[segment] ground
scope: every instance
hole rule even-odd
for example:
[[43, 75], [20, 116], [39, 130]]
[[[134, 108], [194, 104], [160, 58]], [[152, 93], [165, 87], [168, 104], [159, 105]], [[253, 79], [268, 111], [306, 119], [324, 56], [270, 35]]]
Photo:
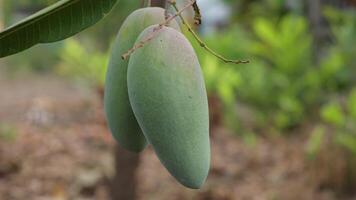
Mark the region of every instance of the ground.
[[[87, 88], [53, 76], [45, 75], [41, 76], [23, 76], [15, 79], [0, 77], [0, 199], [19, 200], [25, 199], [30, 200], [93, 199], [103, 200], [109, 198], [108, 186], [111, 178], [115, 172], [113, 155], [115, 144], [107, 129], [103, 115], [102, 102], [96, 92]], [[338, 199], [349, 200], [356, 198], [351, 196], [337, 195], [332, 189], [322, 188], [310, 169], [305, 154], [306, 139], [302, 136], [268, 138], [259, 136], [255, 145], [244, 143], [240, 138], [222, 128], [214, 128], [211, 138], [212, 146], [212, 164], [210, 174], [202, 190], [192, 190], [184, 188], [175, 181], [162, 166], [150, 147], [144, 151], [140, 157], [140, 165], [137, 172], [137, 199], [144, 200], [172, 199], [223, 200], [295, 200], [334, 200]]]

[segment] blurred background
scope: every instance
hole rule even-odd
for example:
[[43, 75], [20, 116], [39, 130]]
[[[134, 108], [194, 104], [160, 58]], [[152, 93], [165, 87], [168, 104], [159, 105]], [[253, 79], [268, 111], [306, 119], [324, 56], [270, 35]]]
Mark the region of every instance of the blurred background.
[[[0, 199], [8, 200], [124, 199], [157, 200], [161, 199], [234, 200], [356, 200], [356, 4], [355, 0], [315, 0], [311, 1], [277, 0], [198, 0], [203, 16], [203, 24], [196, 29], [209, 46], [228, 58], [247, 59], [252, 62], [247, 65], [237, 65], [225, 64], [204, 50], [187, 34], [196, 50], [204, 72], [209, 97], [211, 125], [212, 163], [210, 174], [204, 188], [196, 191], [187, 189], [178, 184], [161, 165], [150, 147], [138, 156], [127, 152], [116, 145], [107, 129], [103, 113], [102, 98], [105, 72], [112, 41], [126, 16], [141, 5], [140, 0], [121, 0], [110, 15], [93, 27], [65, 41], [47, 45], [39, 45], [19, 54], [0, 60]], [[57, 1], [53, 0], [0, 0], [0, 30]]]

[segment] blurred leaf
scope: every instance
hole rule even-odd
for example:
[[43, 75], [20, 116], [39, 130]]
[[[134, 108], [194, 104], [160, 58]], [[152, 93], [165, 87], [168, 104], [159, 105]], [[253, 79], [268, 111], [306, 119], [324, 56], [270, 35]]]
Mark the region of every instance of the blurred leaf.
[[278, 34], [275, 30], [274, 24], [272, 22], [265, 19], [257, 19], [254, 23], [254, 30], [256, 34], [266, 45], [274, 47], [279, 46], [279, 41]]
[[273, 84], [271, 84], [273, 77], [270, 76], [270, 72], [265, 65], [257, 60], [255, 60], [246, 67], [242, 67], [238, 69], [241, 79], [239, 86], [236, 87], [236, 92], [240, 100], [253, 105], [257, 107], [268, 107], [273, 108], [273, 103], [275, 99], [275, 95], [270, 95], [273, 90]]
[[230, 104], [235, 102], [236, 94], [235, 95], [236, 87], [240, 86], [239, 85], [241, 80], [239, 76], [239, 73], [235, 72], [234, 71], [233, 69], [229, 68], [228, 69], [227, 68], [223, 74], [222, 73], [218, 85], [218, 92], [222, 98], [222, 100], [226, 103]]
[[207, 55], [205, 55], [203, 60], [202, 62], [202, 66], [205, 79], [205, 81], [207, 88], [208, 91], [212, 91], [216, 90], [217, 84], [219, 77], [219, 61], [214, 57]]
[[206, 54], [202, 63], [202, 66], [205, 78], [208, 91], [218, 94], [222, 100], [225, 104], [229, 104], [234, 103], [236, 96], [235, 92], [237, 87], [241, 84], [241, 79], [239, 73], [235, 70], [227, 65], [223, 63], [215, 57], [209, 54]]
[[338, 52], [331, 52], [330, 55], [323, 60], [322, 59], [321, 68], [321, 75], [324, 80], [328, 85], [328, 87], [336, 88], [338, 86], [336, 85], [338, 81], [336, 80], [338, 75], [343, 68], [343, 59], [342, 55]]
[[324, 121], [331, 124], [339, 127], [344, 125], [345, 121], [345, 117], [341, 107], [340, 104], [333, 102], [323, 106], [321, 109], [321, 116]]
[[68, 39], [70, 40], [65, 41], [63, 50], [60, 56], [62, 61], [57, 68], [57, 73], [63, 76], [86, 82], [94, 86], [103, 86], [104, 82], [108, 59], [107, 54], [94, 51], [90, 51], [79, 43], [79, 42], [73, 39]]
[[323, 76], [324, 80], [331, 90], [334, 91], [347, 88], [354, 85], [355, 81], [354, 74], [356, 74], [356, 61], [354, 57], [356, 54], [356, 49], [354, 44], [356, 43], [356, 15], [354, 10], [338, 10], [331, 7], [327, 7], [323, 10], [325, 15], [329, 21], [332, 32], [334, 43], [328, 50], [328, 54], [323, 61], [321, 66], [323, 70]]
[[303, 17], [292, 15], [287, 15], [276, 23], [268, 19], [256, 19], [253, 24], [255, 34], [258, 40], [253, 43], [250, 47], [250, 52], [260, 57], [273, 64], [272, 67], [282, 71], [283, 72], [292, 74], [301, 73], [310, 64], [311, 46], [311, 37], [308, 31], [307, 22]]

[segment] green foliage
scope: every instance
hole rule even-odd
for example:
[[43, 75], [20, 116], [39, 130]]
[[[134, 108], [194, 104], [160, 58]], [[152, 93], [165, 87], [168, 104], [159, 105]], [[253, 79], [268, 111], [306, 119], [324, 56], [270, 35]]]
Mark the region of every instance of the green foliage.
[[[264, 19], [256, 19], [253, 25], [255, 34], [257, 38], [251, 44], [248, 49], [251, 54], [255, 56], [259, 63], [256, 67], [260, 69], [260, 87], [259, 91], [264, 91], [265, 98], [249, 95], [248, 88], [243, 86], [240, 88], [246, 96], [241, 97], [248, 102], [258, 102], [261, 108], [268, 110], [268, 114], [275, 118], [273, 123], [279, 128], [286, 128], [298, 124], [303, 118], [306, 107], [309, 102], [315, 99], [317, 94], [313, 89], [318, 87], [317, 77], [313, 76], [314, 70], [312, 69], [311, 56], [311, 38], [308, 32], [307, 22], [302, 17], [296, 16], [286, 16], [276, 23], [270, 22]], [[244, 70], [249, 72], [249, 69]]]
[[278, 22], [274, 23], [265, 19], [256, 19], [253, 24], [254, 32], [257, 37], [257, 41], [253, 42], [250, 51], [256, 56], [261, 57], [264, 61], [269, 63], [276, 71], [287, 75], [295, 79], [299, 75], [304, 73], [311, 65], [311, 37], [308, 32], [308, 28], [307, 21], [303, 18], [299, 16], [287, 15]]
[[60, 58], [62, 62], [56, 67], [56, 71], [59, 75], [71, 78], [88, 84], [97, 87], [101, 87], [104, 85], [105, 75], [108, 58], [107, 54], [96, 51], [97, 50], [87, 48], [76, 40], [72, 39], [65, 40], [64, 46], [60, 54]]
[[[354, 56], [356, 52], [355, 43], [355, 14], [347, 12], [343, 13], [329, 9], [329, 18], [335, 40], [329, 46], [324, 57], [318, 62], [313, 59], [312, 46], [312, 38], [307, 21], [304, 17], [294, 14], [284, 15], [279, 18], [252, 18], [251, 29], [239, 27], [232, 27], [225, 31], [204, 38], [211, 47], [227, 57], [236, 58], [250, 57], [251, 64], [236, 66], [225, 64], [208, 54], [195, 43], [202, 65], [209, 93], [217, 94], [225, 105], [223, 113], [231, 128], [243, 130], [242, 134], [257, 130], [264, 132], [286, 132], [290, 128], [297, 127], [311, 120], [318, 120], [320, 111], [320, 118], [325, 125], [334, 127], [341, 132], [346, 132], [342, 128], [354, 123], [349, 121], [356, 119], [356, 90], [353, 90], [347, 98], [346, 107], [338, 102], [330, 101], [330, 97], [342, 98], [344, 93], [349, 93], [355, 83], [354, 75], [356, 68]], [[253, 126], [244, 122], [246, 117], [245, 106], [250, 111], [248, 117], [252, 118]], [[321, 131], [317, 129], [312, 140], [317, 141], [321, 136]], [[318, 142], [311, 142], [309, 149], [316, 149]], [[349, 128], [347, 132], [355, 132], [356, 129]], [[346, 134], [342, 134], [336, 138], [342, 137]]]
[[231, 106], [235, 104], [236, 99], [255, 110], [256, 110], [255, 121], [257, 121], [257, 127], [266, 127], [282, 129], [294, 126], [301, 122], [304, 118], [307, 107], [303, 107], [316, 101], [318, 96], [320, 81], [316, 70], [311, 67], [313, 65], [311, 57], [311, 37], [308, 31], [307, 21], [300, 16], [288, 15], [276, 22], [260, 18], [253, 20], [253, 35], [249, 35], [238, 27], [236, 27], [223, 33], [214, 35], [207, 38], [207, 43], [214, 48], [220, 53], [233, 58], [250, 56], [251, 64], [236, 67], [232, 65], [227, 65], [222, 63], [209, 55], [203, 50], [197, 46], [195, 46], [202, 61], [203, 68], [206, 78], [208, 90], [217, 94], [221, 97], [222, 101], [228, 106], [227, 110], [233, 110]]
[[[241, 79], [240, 75], [235, 68], [230, 65], [223, 63], [214, 56], [208, 53], [199, 46], [199, 45], [189, 33], [186, 33], [186, 36], [190, 39], [195, 50], [196, 50], [201, 63], [205, 79], [205, 83], [207, 87], [208, 93], [212, 95], [218, 95], [223, 104], [223, 110], [220, 112], [224, 113], [224, 121], [229, 127], [240, 128], [239, 123], [236, 123], [236, 117], [237, 119], [236, 110], [234, 109], [236, 102], [236, 90], [243, 80]], [[231, 41], [235, 41], [243, 33], [234, 30], [221, 33], [215, 35], [211, 35], [205, 38], [207, 44], [218, 51], [221, 54], [226, 55], [226, 57], [236, 57], [236, 54], [243, 54], [243, 50], [236, 49], [236, 45], [233, 45]], [[243, 44], [243, 41], [238, 40], [237, 43], [242, 42]]]
[[29, 48], [39, 43], [48, 43], [62, 40], [71, 36], [94, 24], [105, 16], [105, 14], [109, 12], [117, 0], [79, 0], [75, 1], [69, 0], [62, 0], [32, 15], [20, 22], [0, 32], [0, 57], [8, 56], [19, 52]]
[[356, 120], [354, 116], [356, 100], [355, 95], [356, 93], [354, 88], [346, 97], [346, 101], [333, 101], [323, 106], [320, 112], [321, 117], [327, 125], [335, 130], [334, 138], [335, 142], [351, 152], [356, 156]]
[[324, 11], [325, 15], [331, 23], [331, 27], [334, 38], [334, 44], [330, 46], [329, 52], [320, 65], [320, 75], [324, 88], [331, 96], [338, 97], [337, 100], [333, 99], [329, 100], [325, 98], [328, 103], [322, 107], [320, 113], [321, 117], [327, 125], [335, 130], [335, 134], [333, 138], [336, 144], [351, 152], [356, 156], [356, 87], [355, 89], [356, 80], [353, 75], [356, 74], [356, 62], [354, 58], [356, 51], [355, 45], [356, 41], [356, 15], [354, 11], [339, 11], [328, 6]]
[[[238, 74], [234, 73], [234, 70], [223, 65], [219, 65], [220, 61], [215, 57], [207, 54], [202, 61], [204, 71], [204, 75], [206, 79], [206, 82], [209, 92], [216, 93], [220, 96], [223, 103], [230, 105], [235, 103], [235, 88], [240, 84], [241, 80]], [[215, 76], [218, 74], [220, 76]]]
[[321, 108], [321, 118], [326, 122], [332, 125], [337, 126], [344, 126], [345, 119], [341, 106], [337, 103], [333, 102], [326, 105]]
[[354, 44], [356, 44], [356, 15], [354, 11], [341, 11], [328, 7], [323, 11], [330, 22], [333, 35], [334, 43], [330, 48], [328, 54], [324, 59], [321, 64], [321, 75], [324, 83], [329, 91], [334, 92], [348, 90], [355, 82], [354, 74], [356, 74], [356, 62], [355, 57], [356, 53], [356, 49]]

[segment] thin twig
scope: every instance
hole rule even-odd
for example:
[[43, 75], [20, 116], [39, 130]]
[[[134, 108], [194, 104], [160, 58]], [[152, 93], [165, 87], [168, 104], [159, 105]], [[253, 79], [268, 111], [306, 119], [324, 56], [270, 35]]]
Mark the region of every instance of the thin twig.
[[[235, 60], [228, 59], [221, 55], [216, 52], [206, 45], [202, 40], [193, 30], [190, 25], [189, 25], [181, 14], [182, 13], [178, 13], [179, 10], [177, 6], [175, 1], [174, 0], [169, 2], [171, 3], [171, 4], [176, 11], [183, 23], [187, 28], [189, 32], [190, 32], [197, 41], [201, 47], [208, 51], [210, 53], [215, 56], [221, 60], [226, 63], [241, 64], [246, 64], [250, 62], [251, 61]], [[195, 2], [197, 1], [193, 0], [195, 4]]]
[[147, 43], [153, 39], [159, 32], [163, 27], [164, 26], [168, 25], [172, 20], [181, 15], [181, 13], [191, 6], [197, 1], [195, 0], [191, 0], [191, 2], [184, 6], [181, 10], [177, 10], [177, 13], [173, 15], [168, 18], [163, 22], [157, 25], [158, 26], [154, 28], [152, 34], [149, 35], [145, 38], [136, 44], [124, 54], [120, 57], [125, 60], [135, 51], [140, 48], [141, 48]]

